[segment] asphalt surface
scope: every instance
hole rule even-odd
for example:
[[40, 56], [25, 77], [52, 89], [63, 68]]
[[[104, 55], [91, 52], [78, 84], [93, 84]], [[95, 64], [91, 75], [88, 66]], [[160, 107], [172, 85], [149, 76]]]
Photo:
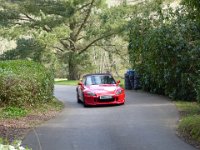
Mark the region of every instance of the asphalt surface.
[[47, 122], [29, 133], [23, 141], [23, 145], [26, 145], [34, 150], [194, 150], [196, 149], [182, 141], [176, 134], [176, 127], [178, 119], [178, 113], [173, 103], [172, 104], [168, 98], [162, 96], [154, 95], [139, 91], [126, 91], [126, 104], [119, 106], [94, 107], [84, 108], [83, 105], [76, 102], [76, 98], [75, 87], [71, 86], [55, 86], [55, 96], [62, 101], [63, 101], [66, 107], [56, 118]]

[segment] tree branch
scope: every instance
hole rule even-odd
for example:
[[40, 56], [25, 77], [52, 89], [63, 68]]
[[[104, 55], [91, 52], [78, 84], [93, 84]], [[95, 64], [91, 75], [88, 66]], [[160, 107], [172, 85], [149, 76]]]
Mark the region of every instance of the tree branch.
[[20, 25], [20, 26], [24, 24], [17, 22], [13, 23], [9, 23], [15, 25]]
[[52, 30], [49, 26], [45, 25], [44, 25], [43, 29], [47, 32], [51, 32]]
[[76, 11], [79, 11], [90, 5], [92, 3], [88, 3], [84, 5], [77, 9]]
[[81, 40], [87, 37], [85, 36], [83, 36], [79, 38], [78, 37], [77, 41]]
[[79, 54], [80, 54], [84, 52], [95, 43], [98, 41], [110, 36], [114, 35], [116, 33], [112, 33], [105, 35], [98, 38], [89, 43], [86, 47], [80, 50], [78, 51], [80, 51]]
[[74, 45], [75, 45], [75, 42], [69, 38], [67, 38], [63, 39], [68, 41]]
[[63, 46], [64, 47], [68, 49], [69, 49], [69, 45], [62, 40], [60, 40], [60, 42]]
[[[122, 78], [123, 80], [124, 78], [124, 77], [119, 75], [119, 73], [118, 73], [115, 61], [111, 64], [111, 68], [113, 66], [114, 69], [118, 77]], [[127, 58], [126, 60], [122, 55], [119, 54], [121, 53], [118, 53], [117, 47], [115, 53], [120, 56], [123, 60], [125, 62], [127, 62]], [[111, 52], [104, 47], [100, 47], [103, 48], [106, 52], [110, 53], [108, 52]]]
[[76, 34], [75, 33], [75, 38], [76, 40], [78, 36], [86, 23], [91, 13], [92, 8], [95, 1], [96, 0], [92, 0], [90, 4], [90, 6], [84, 20], [80, 26]]
[[95, 44], [94, 46], [103, 47], [110, 47], [121, 46], [119, 45], [113, 45], [111, 44], [107, 45], [99, 44]]
[[55, 46], [53, 48], [57, 49], [62, 52], [64, 52], [64, 50], [62, 48]]
[[32, 21], [37, 21], [31, 17], [27, 14], [22, 14], [24, 15], [29, 19]]
[[[63, 38], [65, 39], [61, 39], [60, 41], [62, 45], [66, 48], [71, 49], [69, 50], [75, 51], [76, 47], [76, 45], [74, 44], [76, 44], [72, 39], [68, 38]], [[68, 44], [63, 41], [67, 41], [70, 43]], [[72, 48], [73, 48], [73, 49], [72, 50]]]

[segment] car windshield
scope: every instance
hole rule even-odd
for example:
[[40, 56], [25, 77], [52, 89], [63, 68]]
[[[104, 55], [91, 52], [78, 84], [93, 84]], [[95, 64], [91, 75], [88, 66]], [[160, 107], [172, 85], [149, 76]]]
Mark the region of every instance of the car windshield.
[[107, 84], [116, 84], [116, 83], [112, 76], [110, 75], [91, 75], [93, 76], [88, 76], [86, 79], [86, 85], [92, 85]]

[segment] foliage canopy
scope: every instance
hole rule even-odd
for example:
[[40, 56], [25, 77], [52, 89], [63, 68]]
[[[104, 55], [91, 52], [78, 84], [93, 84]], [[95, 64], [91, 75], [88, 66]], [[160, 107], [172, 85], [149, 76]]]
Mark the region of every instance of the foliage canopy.
[[129, 50], [130, 58], [132, 65], [141, 75], [141, 79], [144, 90], [150, 91], [154, 93], [164, 94], [174, 99], [193, 100], [200, 100], [200, 86], [199, 82], [200, 58], [200, 27], [197, 21], [192, 18], [188, 9], [187, 10], [184, 6], [180, 6], [175, 9], [169, 7], [164, 9], [158, 5], [154, 9], [146, 7], [147, 9], [142, 13], [136, 15], [130, 22], [130, 37]]
[[[47, 49], [47, 51], [64, 56], [65, 62], [67, 62], [69, 75], [69, 79], [77, 79], [80, 73], [80, 69], [83, 64], [85, 65], [87, 64], [84, 59], [81, 59], [90, 48], [94, 46], [99, 42], [106, 40], [120, 32], [121, 32], [124, 26], [123, 21], [118, 22], [120, 18], [122, 20], [124, 19], [122, 15], [114, 13], [114, 11], [106, 9], [108, 8], [104, 0], [67, 0], [51, 1], [35, 0], [37, 1], [27, 0], [11, 1], [1, 0], [0, 20], [0, 24], [1, 28], [0, 30], [1, 34], [5, 37], [10, 37], [14, 38], [23, 36], [29, 38], [34, 39], [36, 43], [38, 43], [43, 49]], [[35, 46], [34, 50], [38, 48]]]

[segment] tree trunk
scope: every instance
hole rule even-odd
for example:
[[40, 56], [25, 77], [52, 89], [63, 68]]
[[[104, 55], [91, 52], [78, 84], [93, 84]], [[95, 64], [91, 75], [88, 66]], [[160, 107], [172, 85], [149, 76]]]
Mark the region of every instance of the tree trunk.
[[76, 59], [76, 53], [75, 52], [71, 52], [69, 55], [68, 64], [68, 72], [69, 72], [68, 76], [68, 80], [79, 80], [79, 75], [80, 77], [78, 70], [78, 65], [79, 65], [77, 61], [76, 62], [77, 57]]

